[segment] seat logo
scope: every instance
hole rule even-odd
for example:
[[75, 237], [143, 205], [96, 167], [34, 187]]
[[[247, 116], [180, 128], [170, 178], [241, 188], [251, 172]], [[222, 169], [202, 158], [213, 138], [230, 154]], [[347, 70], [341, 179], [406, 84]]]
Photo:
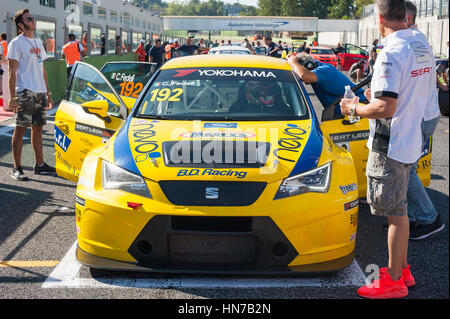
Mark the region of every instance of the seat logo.
[[215, 187], [206, 187], [205, 190], [205, 198], [208, 199], [218, 199], [219, 197], [219, 188]]

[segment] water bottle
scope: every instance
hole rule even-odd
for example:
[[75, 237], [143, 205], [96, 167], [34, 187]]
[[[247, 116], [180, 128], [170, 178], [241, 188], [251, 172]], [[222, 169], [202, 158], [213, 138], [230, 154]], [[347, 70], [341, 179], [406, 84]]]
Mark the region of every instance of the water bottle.
[[[352, 100], [355, 98], [355, 94], [354, 93], [351, 89], [350, 85], [346, 85], [345, 88], [344, 99], [348, 99]], [[360, 117], [359, 116], [355, 116], [349, 115], [348, 118], [350, 123], [354, 123], [359, 121], [360, 119]], [[356, 108], [356, 105], [355, 106]]]

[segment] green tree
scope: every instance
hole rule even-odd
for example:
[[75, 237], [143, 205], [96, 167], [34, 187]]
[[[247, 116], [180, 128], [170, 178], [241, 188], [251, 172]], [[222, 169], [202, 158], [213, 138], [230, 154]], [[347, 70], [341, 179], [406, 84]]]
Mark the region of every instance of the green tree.
[[362, 9], [366, 6], [374, 3], [374, 0], [355, 0], [355, 5], [356, 9], [355, 14], [355, 18], [360, 18], [362, 14]]
[[331, 0], [299, 0], [300, 6], [300, 16], [311, 17], [317, 17], [321, 19], [323, 19], [327, 18], [328, 14], [328, 8], [331, 4]]
[[258, 0], [258, 4], [259, 8], [257, 12], [259, 16], [280, 16], [282, 7], [281, 2], [283, 1], [279, 0]]
[[281, 15], [284, 16], [299, 16], [300, 14], [300, 7], [299, 0], [281, 0]]
[[332, 0], [331, 6], [328, 9], [328, 18], [331, 19], [354, 19], [356, 9], [354, 5], [354, 0]]

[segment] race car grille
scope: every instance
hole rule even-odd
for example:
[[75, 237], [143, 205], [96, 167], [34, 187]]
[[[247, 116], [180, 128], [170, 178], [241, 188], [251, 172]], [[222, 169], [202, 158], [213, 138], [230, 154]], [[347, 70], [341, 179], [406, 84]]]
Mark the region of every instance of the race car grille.
[[253, 204], [259, 197], [266, 187], [266, 183], [262, 182], [245, 182], [223, 181], [160, 181], [159, 185], [170, 202], [175, 205], [192, 206], [248, 206]]
[[242, 272], [249, 271], [276, 272], [289, 270], [288, 266], [299, 254], [270, 217], [179, 216], [157, 215], [151, 219], [139, 234], [127, 251], [135, 258], [140, 265], [157, 270], [185, 271], [206, 272]]
[[218, 139], [220, 140], [210, 140], [168, 141], [162, 143], [163, 156], [165, 165], [169, 167], [184, 167], [207, 168], [258, 168], [264, 166], [270, 153], [270, 143], [264, 142]]

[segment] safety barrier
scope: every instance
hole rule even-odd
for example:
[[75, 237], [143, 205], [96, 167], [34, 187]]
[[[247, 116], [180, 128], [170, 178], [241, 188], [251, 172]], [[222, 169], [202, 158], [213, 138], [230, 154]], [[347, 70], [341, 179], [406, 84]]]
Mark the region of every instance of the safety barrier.
[[[67, 77], [66, 64], [65, 60], [58, 59], [53, 59], [44, 62], [44, 66], [48, 76], [48, 80], [54, 103], [59, 103], [63, 96], [66, 88], [67, 82]], [[82, 61], [94, 66], [99, 69], [107, 62], [118, 61], [136, 61], [135, 53], [130, 53], [122, 56], [116, 55], [109, 55], [86, 57]]]

